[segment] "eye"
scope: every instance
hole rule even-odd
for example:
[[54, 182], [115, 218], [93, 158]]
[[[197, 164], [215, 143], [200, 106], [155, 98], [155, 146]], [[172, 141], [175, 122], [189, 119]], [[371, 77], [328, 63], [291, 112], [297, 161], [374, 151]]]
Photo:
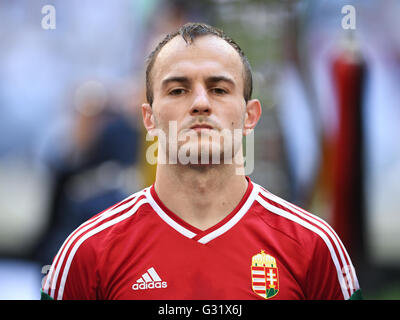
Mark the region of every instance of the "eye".
[[211, 91], [216, 94], [219, 95], [223, 95], [228, 93], [225, 89], [217, 87], [216, 88], [212, 88]]
[[170, 93], [167, 94], [174, 96], [178, 96], [183, 94], [187, 91], [185, 89], [181, 88], [177, 88], [175, 89], [174, 89], [168, 92]]

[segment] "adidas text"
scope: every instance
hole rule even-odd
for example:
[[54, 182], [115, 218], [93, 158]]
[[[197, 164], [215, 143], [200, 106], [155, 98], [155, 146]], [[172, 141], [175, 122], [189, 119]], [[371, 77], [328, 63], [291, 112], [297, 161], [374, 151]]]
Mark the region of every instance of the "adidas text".
[[140, 283], [136, 283], [132, 285], [132, 289], [135, 290], [142, 290], [160, 288], [166, 288], [167, 286], [167, 282], [165, 281], [158, 281], [158, 282]]

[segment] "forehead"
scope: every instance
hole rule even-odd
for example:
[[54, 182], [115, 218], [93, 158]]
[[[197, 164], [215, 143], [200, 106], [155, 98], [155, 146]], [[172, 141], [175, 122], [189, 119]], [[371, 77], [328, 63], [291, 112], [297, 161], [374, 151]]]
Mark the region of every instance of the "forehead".
[[153, 76], [153, 81], [154, 85], [160, 82], [166, 77], [175, 75], [186, 76], [191, 76], [202, 75], [206, 76], [221, 75], [230, 75], [235, 81], [243, 83], [243, 64], [239, 54], [231, 45], [224, 40], [214, 35], [207, 35], [198, 37], [190, 45], [179, 35], [169, 41], [159, 52], [152, 70]]

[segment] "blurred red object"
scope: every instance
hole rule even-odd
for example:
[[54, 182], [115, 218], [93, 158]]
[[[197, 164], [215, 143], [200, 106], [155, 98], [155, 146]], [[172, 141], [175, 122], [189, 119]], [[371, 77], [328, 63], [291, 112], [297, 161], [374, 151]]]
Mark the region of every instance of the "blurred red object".
[[365, 243], [364, 239], [365, 231], [364, 175], [363, 118], [363, 101], [366, 65], [358, 52], [352, 45], [336, 56], [333, 62], [333, 75], [337, 104], [338, 124], [334, 147], [333, 164], [333, 204], [332, 225], [348, 250], [355, 264], [362, 264], [365, 259]]

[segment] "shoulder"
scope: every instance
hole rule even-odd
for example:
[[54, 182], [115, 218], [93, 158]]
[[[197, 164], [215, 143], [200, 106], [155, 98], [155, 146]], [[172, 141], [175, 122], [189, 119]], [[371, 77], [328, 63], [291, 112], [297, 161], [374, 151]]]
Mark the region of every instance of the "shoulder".
[[90, 219], [82, 224], [69, 236], [76, 239], [79, 238], [81, 242], [90, 242], [98, 242], [115, 229], [119, 227], [129, 220], [135, 218], [142, 205], [148, 202], [146, 196], [147, 188], [135, 193], [110, 207], [95, 215]]
[[289, 234], [300, 242], [318, 241], [318, 239], [336, 242], [338, 238], [335, 232], [327, 222], [321, 218], [275, 195], [259, 185], [255, 184], [254, 185], [257, 190], [257, 195], [255, 199], [262, 209], [260, 211], [260, 216], [271, 225], [285, 233]]
[[271, 224], [282, 232], [294, 239], [310, 253], [314, 255], [318, 252], [323, 252], [330, 257], [339, 271], [346, 265], [350, 259], [346, 250], [342, 242], [334, 230], [325, 220], [271, 193], [261, 186], [257, 185], [258, 189], [258, 193], [256, 200], [263, 209], [261, 215], [266, 223]]
[[[310, 263], [313, 265], [320, 265], [322, 271], [330, 265], [336, 276], [339, 284], [349, 283], [350, 277], [354, 285], [349, 288], [343, 287], [343, 295], [347, 300], [358, 286], [358, 283], [351, 260], [342, 242], [332, 227], [325, 221], [319, 217], [275, 195], [258, 185], [254, 185], [258, 189], [258, 193], [255, 199], [262, 208], [260, 215], [264, 221], [298, 242], [302, 247], [302, 249], [308, 252], [311, 258]], [[349, 290], [353, 287], [353, 291]]]
[[126, 222], [133, 220], [139, 215], [140, 209], [144, 204], [148, 202], [146, 195], [148, 188], [146, 188], [135, 193], [94, 216], [78, 227], [74, 232], [74, 237], [80, 237], [82, 242], [86, 242], [89, 247], [91, 243], [93, 248], [100, 246], [101, 248], [103, 240], [108, 238], [114, 231], [126, 225]]
[[64, 242], [54, 259], [51, 267], [44, 287], [43, 292], [53, 297], [62, 298], [67, 279], [73, 279], [74, 272], [77, 271], [80, 275], [87, 274], [95, 274], [98, 265], [98, 261], [101, 257], [101, 252], [105, 242], [112, 237], [114, 229], [119, 227], [122, 224], [134, 216], [143, 204], [147, 203], [146, 194], [147, 188], [133, 194], [105, 210], [97, 214], [82, 224], [72, 232]]

